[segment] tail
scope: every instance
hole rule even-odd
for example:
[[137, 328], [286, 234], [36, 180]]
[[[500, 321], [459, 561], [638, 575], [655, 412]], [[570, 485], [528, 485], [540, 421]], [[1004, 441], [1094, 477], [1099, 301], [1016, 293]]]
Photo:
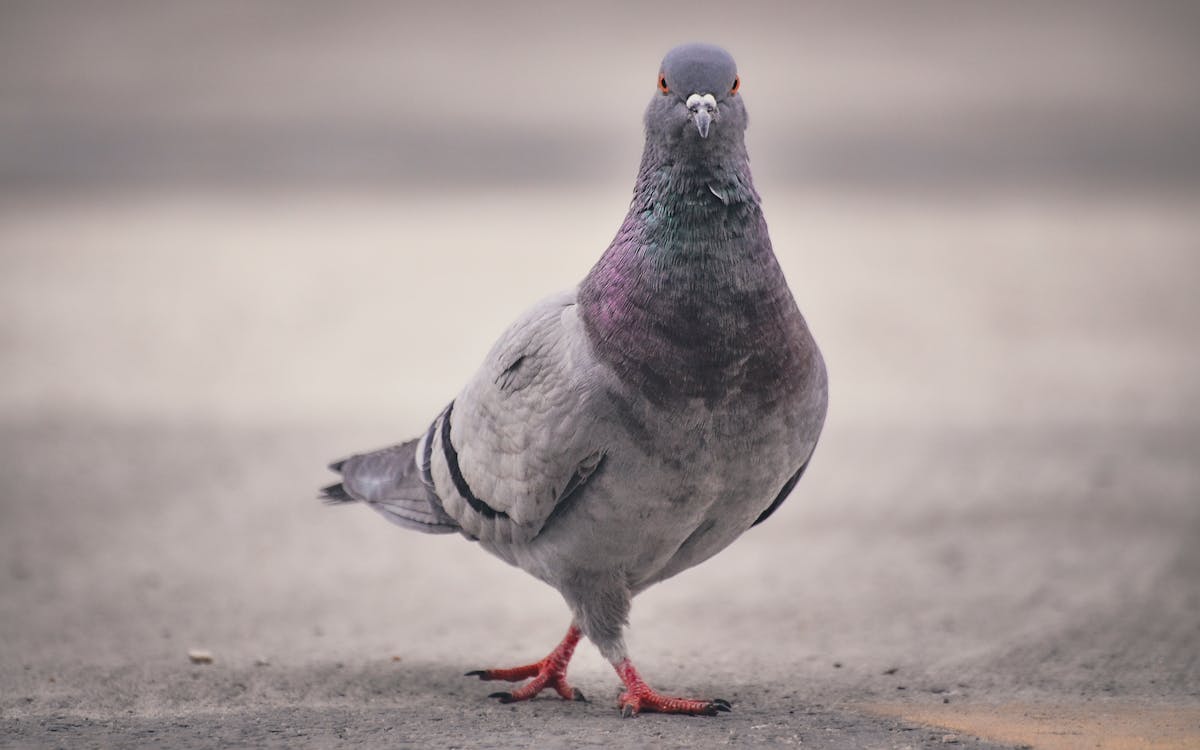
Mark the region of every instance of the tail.
[[451, 533], [459, 530], [459, 526], [444, 510], [430, 483], [424, 481], [416, 457], [419, 440], [413, 440], [370, 453], [356, 455], [330, 464], [330, 469], [342, 475], [342, 481], [322, 488], [321, 499], [327, 504], [333, 505], [356, 502], [364, 502], [392, 522], [404, 527], [428, 533]]
[[[320, 498], [326, 505], [334, 505], [348, 503], [357, 502], [356, 498], [352, 497], [345, 488], [344, 484], [339, 482], [322, 488]], [[339, 461], [329, 464], [329, 469], [340, 474], [348, 459], [344, 459]]]

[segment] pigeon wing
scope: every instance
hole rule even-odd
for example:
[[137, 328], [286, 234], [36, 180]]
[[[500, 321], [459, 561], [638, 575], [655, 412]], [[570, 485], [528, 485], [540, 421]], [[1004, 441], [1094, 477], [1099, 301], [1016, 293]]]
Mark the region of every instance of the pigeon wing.
[[514, 323], [491, 350], [480, 370], [428, 430], [421, 447], [429, 458], [428, 477], [443, 507], [468, 535], [484, 541], [519, 544], [535, 538], [559, 504], [580, 491], [602, 462], [604, 453], [589, 406], [594, 362], [579, 320], [573, 291], [543, 300]]

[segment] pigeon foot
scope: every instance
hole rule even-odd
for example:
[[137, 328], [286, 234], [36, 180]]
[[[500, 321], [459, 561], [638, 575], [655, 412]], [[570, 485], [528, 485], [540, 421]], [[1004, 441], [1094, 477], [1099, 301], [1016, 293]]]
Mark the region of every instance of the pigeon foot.
[[570, 686], [566, 680], [566, 669], [581, 635], [580, 629], [572, 625], [561, 643], [549, 654], [538, 662], [513, 668], [476, 670], [466, 673], [466, 676], [475, 676], [484, 681], [499, 680], [513, 682], [529, 679], [529, 682], [510, 692], [504, 691], [492, 693], [489, 697], [499, 699], [499, 703], [510, 703], [532, 699], [547, 687], [552, 687], [564, 700], [587, 701], [581, 691]]
[[627, 718], [643, 712], [674, 713], [678, 714], [715, 716], [720, 712], [732, 711], [730, 703], [724, 699], [696, 700], [665, 696], [651, 689], [642, 679], [633, 665], [627, 658], [613, 666], [627, 688], [618, 698], [618, 706], [623, 717]]

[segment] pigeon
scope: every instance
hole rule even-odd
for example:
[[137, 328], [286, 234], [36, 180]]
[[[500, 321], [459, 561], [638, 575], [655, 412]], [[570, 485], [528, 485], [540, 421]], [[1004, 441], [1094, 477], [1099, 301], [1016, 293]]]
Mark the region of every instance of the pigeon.
[[727, 700], [675, 698], [652, 689], [635, 668], [623, 639], [633, 598], [653, 585], [707, 560], [777, 511], [807, 469], [826, 416], [828, 392], [826, 366], [773, 252], [744, 142], [747, 117], [734, 58], [714, 44], [685, 44], [665, 54], [644, 120], [645, 145], [628, 213], [608, 248], [576, 288], [544, 299], [516, 320], [489, 352], [479, 370], [418, 438], [332, 463], [341, 480], [323, 490], [328, 503], [363, 502], [402, 527], [429, 533], [457, 533], [560, 591], [573, 616], [565, 638], [545, 658], [522, 667], [468, 671], [468, 677], [525, 684], [490, 696], [506, 703], [529, 700], [548, 687], [567, 700], [584, 699], [565, 677], [576, 644], [585, 636], [612, 665], [624, 686], [617, 703], [623, 716], [654, 712], [712, 716], [732, 708]]

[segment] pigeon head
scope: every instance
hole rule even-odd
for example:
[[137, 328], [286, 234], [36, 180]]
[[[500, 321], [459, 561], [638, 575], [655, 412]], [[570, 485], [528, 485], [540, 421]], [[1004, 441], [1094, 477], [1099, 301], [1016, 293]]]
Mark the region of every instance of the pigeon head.
[[739, 95], [740, 81], [734, 59], [723, 49], [714, 45], [694, 43], [679, 46], [669, 51], [662, 61], [657, 81], [657, 90], [647, 109], [645, 121], [648, 137], [675, 147], [690, 149], [710, 149], [731, 143], [741, 143], [747, 120], [745, 109]]

